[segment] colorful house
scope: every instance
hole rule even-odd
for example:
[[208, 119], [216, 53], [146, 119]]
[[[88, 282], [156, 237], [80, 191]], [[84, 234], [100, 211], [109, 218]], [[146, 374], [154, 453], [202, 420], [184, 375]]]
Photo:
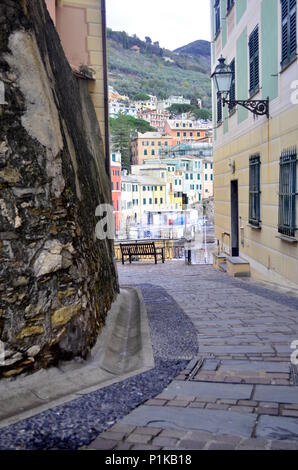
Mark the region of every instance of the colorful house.
[[141, 165], [144, 161], [152, 159], [159, 158], [170, 145], [172, 140], [171, 136], [155, 132], [148, 132], [143, 134], [138, 132], [132, 139], [131, 141], [131, 145], [132, 165]]
[[112, 198], [114, 210], [115, 217], [115, 221], [116, 233], [118, 233], [120, 228], [121, 210], [121, 152], [112, 152], [110, 162], [111, 180]]

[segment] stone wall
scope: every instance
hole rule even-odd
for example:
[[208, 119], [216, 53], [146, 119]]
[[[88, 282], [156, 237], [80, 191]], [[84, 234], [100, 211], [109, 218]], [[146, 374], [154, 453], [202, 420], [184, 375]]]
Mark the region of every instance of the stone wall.
[[118, 291], [117, 273], [113, 260], [113, 244], [108, 241], [100, 241], [95, 239], [95, 210], [98, 204], [111, 201], [110, 184], [105, 171], [103, 144], [95, 113], [87, 89], [87, 82], [78, 81], [72, 73], [43, 0], [2, 0], [0, 4], [0, 78], [5, 84], [5, 104], [0, 106], [0, 338], [5, 347], [5, 362], [0, 367], [0, 377], [10, 377], [25, 371], [47, 366], [78, 355], [86, 358], [104, 323], [106, 315]]

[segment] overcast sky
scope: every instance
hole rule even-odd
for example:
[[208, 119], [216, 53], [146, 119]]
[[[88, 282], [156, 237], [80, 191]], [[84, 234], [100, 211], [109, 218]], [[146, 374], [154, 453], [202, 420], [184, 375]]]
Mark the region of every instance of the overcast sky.
[[114, 30], [125, 31], [131, 35], [136, 34], [141, 40], [147, 36], [151, 37], [152, 41], [160, 41], [160, 46], [171, 50], [187, 44], [193, 41], [200, 39], [210, 40], [210, 31], [209, 0], [106, 0], [107, 16], [107, 25]]

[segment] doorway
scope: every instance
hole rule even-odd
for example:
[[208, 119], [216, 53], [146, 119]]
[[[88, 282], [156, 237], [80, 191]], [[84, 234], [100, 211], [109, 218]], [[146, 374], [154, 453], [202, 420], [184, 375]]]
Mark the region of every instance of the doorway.
[[231, 251], [232, 251], [231, 255], [237, 257], [239, 256], [239, 211], [238, 188], [238, 180], [233, 180], [235, 181], [231, 181]]

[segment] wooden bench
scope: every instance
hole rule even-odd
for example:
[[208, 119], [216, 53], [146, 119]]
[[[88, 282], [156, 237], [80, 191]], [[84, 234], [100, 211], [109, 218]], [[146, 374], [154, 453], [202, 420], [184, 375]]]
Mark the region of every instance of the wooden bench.
[[158, 257], [161, 257], [162, 263], [165, 263], [164, 248], [156, 248], [155, 243], [153, 242], [142, 242], [138, 243], [136, 242], [133, 243], [120, 244], [121, 251], [122, 257], [122, 264], [126, 263], [125, 262], [125, 258], [129, 259], [130, 265], [132, 262], [132, 257], [135, 256], [150, 257], [154, 257], [155, 261], [155, 264], [157, 264]]

